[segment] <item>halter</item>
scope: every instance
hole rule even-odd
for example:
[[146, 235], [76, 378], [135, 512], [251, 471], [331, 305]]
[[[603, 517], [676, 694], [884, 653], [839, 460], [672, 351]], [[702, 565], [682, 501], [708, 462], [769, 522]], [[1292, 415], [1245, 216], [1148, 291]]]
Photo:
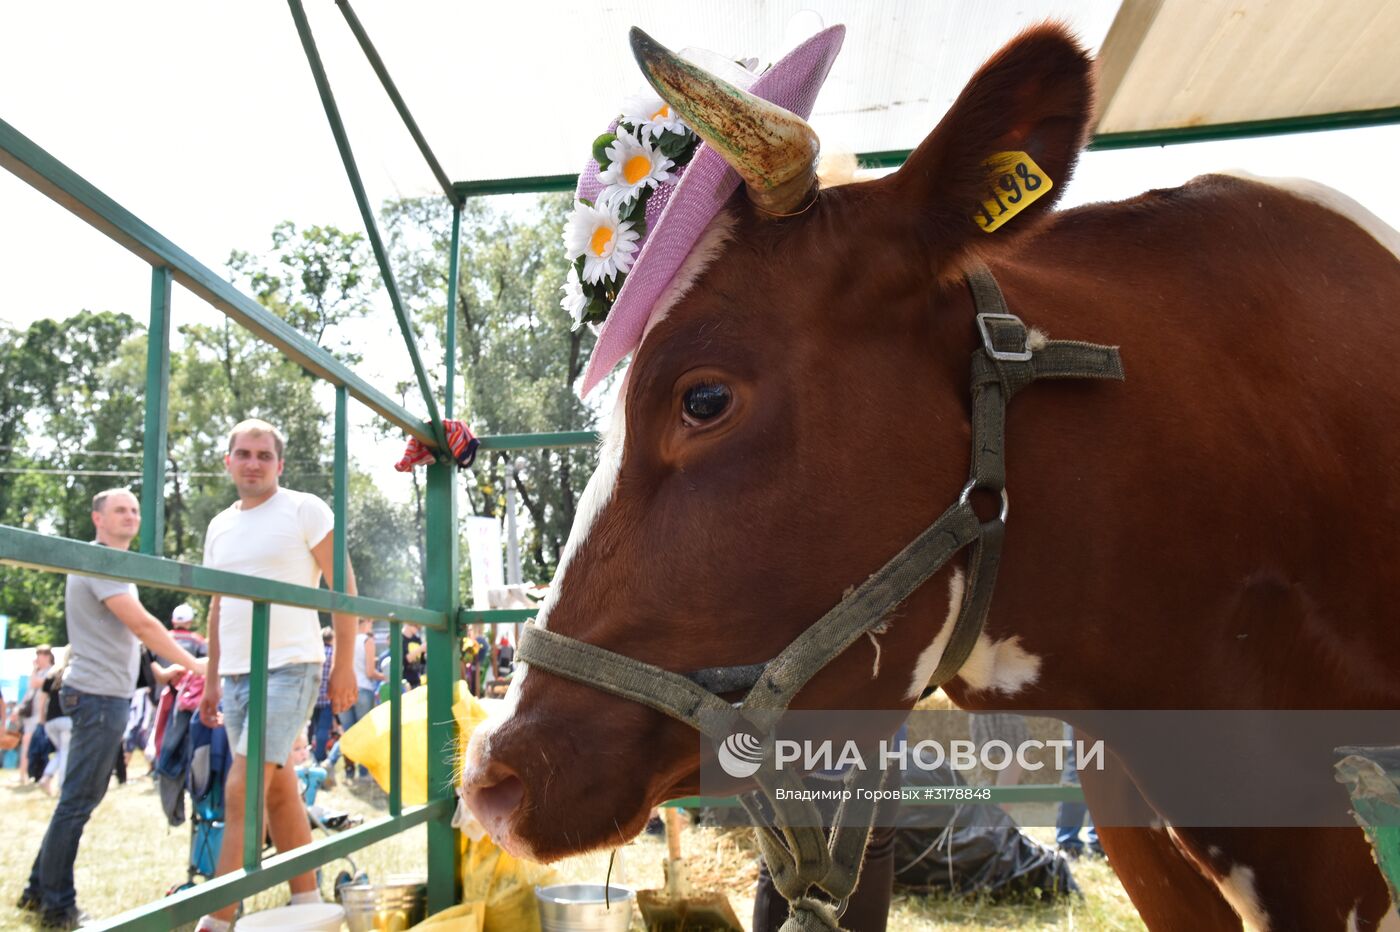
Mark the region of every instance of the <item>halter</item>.
[[[522, 633], [516, 659], [555, 674], [640, 703], [682, 721], [719, 744], [737, 730], [764, 731], [751, 723], [781, 714], [813, 677], [866, 633], [878, 628], [893, 610], [947, 564], [961, 550], [970, 546], [967, 587], [952, 632], [929, 685], [937, 688], [956, 675], [972, 651], [982, 631], [991, 601], [1008, 513], [1004, 457], [1005, 405], [1023, 387], [1041, 378], [1124, 379], [1118, 349], [1073, 341], [1050, 341], [1033, 350], [1025, 324], [1011, 313], [991, 273], [980, 266], [967, 274], [982, 342], [971, 358], [972, 450], [970, 477], [957, 500], [922, 533], [767, 663], [704, 669], [681, 675], [529, 623]], [[820, 815], [795, 772], [776, 768], [772, 736], [765, 742], [763, 765], [754, 777], [760, 788], [739, 798], [755, 825], [759, 846], [770, 868], [774, 886], [790, 903], [790, 915], [780, 932], [833, 932], [855, 886], [875, 812], [874, 793], [852, 792], [881, 786], [883, 771], [852, 768], [845, 777], [845, 794], [828, 839], [819, 827]], [[977, 489], [1001, 496], [1000, 514], [986, 522], [978, 518], [969, 499]], [[741, 703], [730, 704], [720, 694], [746, 690]], [[820, 889], [830, 900], [813, 896]]]

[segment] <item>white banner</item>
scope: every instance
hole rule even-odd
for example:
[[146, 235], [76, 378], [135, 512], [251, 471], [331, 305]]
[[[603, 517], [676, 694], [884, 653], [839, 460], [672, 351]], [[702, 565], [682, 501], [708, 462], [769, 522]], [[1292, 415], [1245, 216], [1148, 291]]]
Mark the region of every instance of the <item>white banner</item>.
[[490, 608], [489, 594], [491, 589], [504, 586], [504, 562], [500, 523], [496, 518], [473, 516], [464, 518], [465, 530], [471, 565], [473, 610], [485, 610]]

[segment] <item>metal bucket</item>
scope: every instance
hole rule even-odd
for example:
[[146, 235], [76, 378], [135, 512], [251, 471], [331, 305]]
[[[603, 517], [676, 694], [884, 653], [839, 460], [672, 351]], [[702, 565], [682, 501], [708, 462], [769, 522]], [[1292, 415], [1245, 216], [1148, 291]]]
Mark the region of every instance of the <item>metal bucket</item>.
[[402, 932], [426, 919], [426, 881], [420, 876], [391, 877], [386, 882], [375, 884], [350, 884], [339, 888], [339, 895], [346, 914], [345, 919], [351, 932]]
[[535, 888], [542, 932], [627, 932], [631, 925], [635, 901], [635, 891], [625, 887], [613, 886], [607, 887], [607, 900], [605, 905], [605, 887], [599, 884], [566, 884]]

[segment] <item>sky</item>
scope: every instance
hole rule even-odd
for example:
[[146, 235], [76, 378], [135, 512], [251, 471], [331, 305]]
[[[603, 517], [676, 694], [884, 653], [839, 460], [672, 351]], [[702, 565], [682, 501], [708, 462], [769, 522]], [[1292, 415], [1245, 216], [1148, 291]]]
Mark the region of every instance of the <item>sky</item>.
[[[281, 220], [361, 229], [359, 216], [285, 3], [246, 4], [223, 0], [150, 0], [139, 5], [82, 0], [0, 5], [0, 117], [212, 269], [221, 272], [231, 249], [266, 250], [272, 228]], [[665, 5], [669, 20], [650, 22], [647, 3], [615, 2], [595, 7], [548, 2], [491, 5], [409, 0], [394, 3], [361, 1], [359, 13], [421, 126], [453, 180], [528, 174], [583, 163], [594, 126], [602, 130], [610, 104], [641, 88], [622, 47], [627, 23], [636, 20], [676, 47], [715, 41], [717, 21], [732, 20], [739, 34], [792, 43], [792, 9], [815, 5], [830, 23], [871, 9], [840, 0], [715, 1], [716, 16]], [[1400, 226], [1400, 187], [1378, 184], [1378, 174], [1357, 169], [1389, 163], [1400, 150], [1400, 126], [1085, 154], [1061, 204], [1122, 198], [1221, 168], [1241, 168], [1260, 175], [1307, 176], [1346, 192], [1394, 226]], [[21, 326], [41, 316], [65, 317], [85, 308], [124, 311], [143, 321], [149, 313], [149, 266], [4, 170], [0, 173], [0, 320]], [[431, 176], [330, 0], [308, 0], [308, 12], [372, 200], [437, 191]], [[386, 298], [366, 330], [364, 376], [385, 389], [412, 374]], [[899, 132], [923, 134], [979, 59], [1024, 22], [1012, 18], [999, 35], [971, 29], [967, 56], [940, 65], [938, 88], [921, 96], [923, 122]], [[355, 404], [353, 453], [396, 499], [411, 495], [407, 479], [388, 470], [399, 450], [370, 442], [367, 411]], [[1060, 12], [1092, 43], [1101, 39], [1116, 3], [1027, 0], [1016, 5], [1020, 17]], [[173, 322], [211, 321], [217, 314], [177, 286]], [[827, 88], [842, 101], [861, 80], [839, 61]], [[835, 117], [824, 118], [820, 100], [814, 125], [852, 128]], [[573, 145], [540, 142], [566, 131]], [[867, 148], [890, 148], [888, 134]], [[562, 163], [554, 147], [572, 149]]]

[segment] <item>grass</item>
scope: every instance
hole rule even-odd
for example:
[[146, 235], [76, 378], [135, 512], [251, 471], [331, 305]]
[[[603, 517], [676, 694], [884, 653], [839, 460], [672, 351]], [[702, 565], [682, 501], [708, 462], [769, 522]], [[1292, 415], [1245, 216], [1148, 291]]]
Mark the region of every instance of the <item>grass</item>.
[[[85, 831], [74, 873], [80, 906], [96, 917], [109, 917], [163, 896], [170, 887], [185, 880], [190, 837], [188, 825], [173, 829], [166, 825], [153, 784], [140, 776], [147, 768], [138, 754], [129, 769], [134, 778], [125, 786], [113, 785]], [[1085, 896], [1044, 903], [999, 904], [976, 898], [897, 896], [890, 913], [889, 932], [912, 932], [936, 927], [951, 932], [990, 929], [1077, 930], [1140, 930], [1144, 928], [1112, 870], [1103, 861], [1080, 861], [1073, 870]], [[13, 785], [14, 771], [0, 771], [0, 808], [9, 840], [0, 853], [0, 931], [38, 928], [27, 916], [14, 909], [55, 802], [33, 785], [22, 788]], [[684, 837], [690, 873], [699, 883], [724, 891], [746, 925], [751, 917], [756, 864], [747, 831], [695, 827]], [[393, 873], [425, 872], [426, 828], [420, 826], [353, 854], [356, 867], [379, 879]], [[639, 889], [663, 887], [664, 844], [657, 838], [643, 836], [621, 850], [613, 868], [612, 880]], [[360, 813], [372, 819], [387, 813], [387, 798], [375, 786], [346, 787], [342, 784], [317, 798], [325, 807]], [[608, 853], [600, 852], [568, 859], [557, 866], [561, 882], [602, 882], [608, 869]], [[287, 890], [283, 884], [244, 903], [250, 911], [286, 904]], [[323, 872], [323, 892], [329, 894], [334, 875], [347, 864], [333, 861]], [[1029, 829], [1040, 841], [1050, 841], [1050, 829]]]

